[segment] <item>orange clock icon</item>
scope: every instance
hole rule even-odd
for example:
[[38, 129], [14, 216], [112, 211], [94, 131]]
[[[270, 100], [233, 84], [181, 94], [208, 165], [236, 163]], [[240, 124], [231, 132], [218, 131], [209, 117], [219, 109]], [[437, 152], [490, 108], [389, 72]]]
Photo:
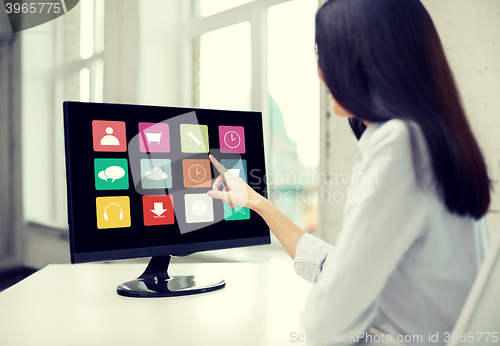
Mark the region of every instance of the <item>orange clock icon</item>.
[[201, 182], [205, 179], [206, 175], [206, 171], [204, 167], [199, 164], [194, 164], [189, 168], [188, 173], [189, 178], [193, 181], [197, 183]]
[[188, 188], [211, 187], [211, 180], [210, 161], [207, 159], [185, 159], [183, 162], [183, 166], [184, 186]]

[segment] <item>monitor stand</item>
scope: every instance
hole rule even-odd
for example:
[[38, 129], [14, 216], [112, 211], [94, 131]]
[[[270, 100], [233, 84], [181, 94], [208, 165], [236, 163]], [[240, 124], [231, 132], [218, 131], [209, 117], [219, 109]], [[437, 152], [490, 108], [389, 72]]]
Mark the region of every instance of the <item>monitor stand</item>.
[[189, 295], [203, 293], [217, 290], [225, 287], [225, 281], [221, 279], [207, 279], [202, 277], [188, 276], [182, 276], [170, 277], [167, 272], [171, 256], [163, 256], [159, 257], [152, 257], [145, 271], [139, 278], [122, 284], [117, 287], [117, 294], [129, 297], [142, 297], [146, 298], [159, 297], [167, 297]]

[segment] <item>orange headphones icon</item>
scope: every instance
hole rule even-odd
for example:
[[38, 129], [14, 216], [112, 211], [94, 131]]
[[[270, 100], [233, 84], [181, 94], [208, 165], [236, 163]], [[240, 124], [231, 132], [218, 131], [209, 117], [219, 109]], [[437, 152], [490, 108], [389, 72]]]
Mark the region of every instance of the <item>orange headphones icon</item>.
[[112, 205], [115, 205], [119, 207], [120, 209], [119, 221], [120, 220], [122, 220], [124, 215], [123, 214], [123, 210], [121, 206], [119, 204], [115, 203], [110, 203], [105, 207], [104, 211], [104, 215], [103, 216], [106, 221], [108, 220], [107, 208]]

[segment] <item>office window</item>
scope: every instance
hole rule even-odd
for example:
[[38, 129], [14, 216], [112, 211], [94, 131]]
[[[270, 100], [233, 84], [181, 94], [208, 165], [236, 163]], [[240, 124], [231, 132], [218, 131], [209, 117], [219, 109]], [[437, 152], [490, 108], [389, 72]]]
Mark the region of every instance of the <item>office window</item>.
[[[316, 63], [314, 53], [314, 17], [318, 7], [318, 1], [304, 0], [215, 1], [209, 0], [193, 0], [194, 19], [190, 20], [188, 39], [192, 45], [193, 64], [192, 71], [192, 104], [197, 107], [245, 110], [250, 109], [263, 111], [268, 175], [269, 196], [283, 212], [304, 230], [314, 233], [318, 226], [318, 207], [317, 176], [319, 164], [320, 83], [316, 73]], [[217, 22], [205, 17], [217, 13]]]
[[64, 16], [63, 32], [64, 38], [57, 43], [63, 52], [64, 58], [59, 60], [58, 67], [59, 74], [57, 79], [58, 91], [56, 86], [56, 141], [55, 149], [57, 153], [56, 157], [54, 178], [56, 179], [55, 186], [55, 203], [54, 224], [63, 226], [67, 224], [66, 201], [64, 146], [62, 115], [62, 101], [103, 102], [104, 69], [102, 56], [104, 48], [104, 18], [105, 0], [91, 0], [89, 1], [82, 1], [71, 11]]
[[315, 232], [317, 228], [318, 210], [317, 177], [319, 162], [320, 85], [318, 81], [314, 47], [314, 18], [318, 4], [309, 0], [295, 0], [269, 7], [267, 13], [267, 84], [269, 96], [269, 124], [271, 136], [269, 143], [271, 147], [267, 160], [269, 169], [272, 175], [268, 181], [271, 185], [271, 197], [280, 209], [305, 231]]
[[64, 57], [59, 63], [59, 70], [63, 72], [59, 74], [59, 78], [64, 81], [63, 96], [63, 100], [84, 101], [91, 101], [102, 102], [103, 96], [103, 78], [104, 74], [102, 54], [104, 47], [104, 16], [105, 0], [91, 0], [89, 1], [83, 1], [71, 11], [64, 16], [64, 24], [62, 29], [64, 37], [60, 44]]
[[35, 35], [30, 32], [23, 34], [23, 98], [23, 210], [25, 220], [63, 229], [67, 225], [64, 148], [63, 114], [62, 101], [91, 101], [102, 102], [104, 71], [103, 57], [104, 43], [104, 12], [105, 0], [84, 0], [63, 16], [34, 29], [40, 33]]
[[200, 39], [194, 42], [198, 57], [196, 67], [195, 96], [194, 102], [196, 107], [209, 108], [220, 108], [244, 110], [250, 109], [251, 89], [251, 47], [250, 22], [243, 22], [234, 25], [209, 32], [201, 35]]

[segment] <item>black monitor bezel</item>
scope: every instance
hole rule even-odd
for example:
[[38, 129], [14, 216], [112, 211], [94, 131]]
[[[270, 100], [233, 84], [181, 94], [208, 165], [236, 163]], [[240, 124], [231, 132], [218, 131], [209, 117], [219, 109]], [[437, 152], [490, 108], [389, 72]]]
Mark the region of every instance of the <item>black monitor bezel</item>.
[[[166, 245], [154, 247], [147, 247], [131, 249], [75, 253], [74, 236], [74, 224], [72, 202], [71, 163], [71, 159], [69, 147], [69, 129], [67, 104], [83, 104], [83, 102], [69, 101], [63, 102], [65, 147], [67, 191], [68, 220], [71, 264], [105, 261], [147, 257], [158, 256], [183, 256], [199, 252], [260, 245], [267, 245], [271, 243], [270, 233], [264, 237], [245, 238], [217, 241], [175, 245]], [[108, 103], [97, 103], [91, 102], [95, 104], [114, 105], [137, 107], [148, 107], [171, 108], [188, 112], [199, 110], [203, 108], [192, 108], [128, 104]], [[261, 124], [263, 122], [262, 113], [254, 111], [243, 111], [242, 113], [254, 115], [260, 117]], [[267, 199], [267, 186], [264, 191], [264, 195]]]

